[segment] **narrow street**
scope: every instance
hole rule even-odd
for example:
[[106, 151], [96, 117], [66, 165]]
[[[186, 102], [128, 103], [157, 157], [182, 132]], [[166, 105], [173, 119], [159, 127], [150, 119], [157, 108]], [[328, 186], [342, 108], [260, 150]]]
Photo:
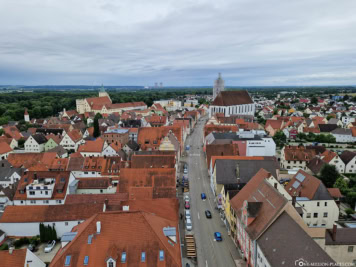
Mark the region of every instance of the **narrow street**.
[[[202, 146], [203, 135], [203, 131], [205, 120], [202, 119], [196, 126], [193, 133], [187, 138], [186, 145], [191, 146], [188, 152], [188, 156], [182, 159], [188, 164], [188, 172], [190, 191], [189, 191], [193, 228], [193, 232], [195, 237], [198, 257], [198, 266], [206, 266], [217, 267], [219, 266], [230, 267], [236, 266], [235, 260], [241, 259], [233, 242], [227, 232], [225, 225], [222, 220], [214, 202], [214, 197], [209, 185], [207, 165]], [[218, 243], [214, 239], [214, 232], [221, 232], [223, 241]], [[206, 218], [205, 213], [206, 209], [212, 212], [212, 219]], [[207, 197], [206, 201], [201, 199], [201, 193], [205, 193]]]

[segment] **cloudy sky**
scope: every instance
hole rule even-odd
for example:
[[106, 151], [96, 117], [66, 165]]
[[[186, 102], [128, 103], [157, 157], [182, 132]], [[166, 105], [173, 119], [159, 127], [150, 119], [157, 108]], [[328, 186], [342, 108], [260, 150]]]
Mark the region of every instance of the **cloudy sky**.
[[94, 85], [152, 85], [157, 82], [172, 86], [188, 86], [211, 85], [220, 71], [228, 86], [332, 85], [356, 85], [356, 0], [214, 0], [15, 0], [0, 0], [0, 84], [53, 85], [66, 85], [71, 84]]

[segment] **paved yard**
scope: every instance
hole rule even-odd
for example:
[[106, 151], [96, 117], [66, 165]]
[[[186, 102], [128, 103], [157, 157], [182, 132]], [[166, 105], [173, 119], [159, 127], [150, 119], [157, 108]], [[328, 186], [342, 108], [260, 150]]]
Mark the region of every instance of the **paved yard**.
[[59, 249], [60, 249], [61, 245], [60, 241], [59, 243], [58, 241], [54, 248], [50, 253], [45, 253], [44, 250], [46, 243], [42, 244], [39, 245], [36, 252], [34, 254], [39, 257], [42, 261], [46, 263], [47, 262], [51, 262], [54, 257]]

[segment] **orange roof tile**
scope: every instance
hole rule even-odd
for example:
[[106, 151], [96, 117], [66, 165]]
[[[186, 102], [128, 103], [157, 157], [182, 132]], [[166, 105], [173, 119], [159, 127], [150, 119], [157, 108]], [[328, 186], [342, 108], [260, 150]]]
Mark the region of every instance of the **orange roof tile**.
[[[179, 241], [178, 220], [173, 221], [157, 216], [157, 215], [139, 211], [129, 211], [127, 212], [102, 212], [95, 215], [85, 222], [76, 228], [77, 234], [74, 239], [57, 253], [50, 265], [51, 267], [64, 266], [65, 260], [67, 255], [71, 255], [71, 265], [76, 266], [83, 265], [85, 255], [89, 257], [88, 266], [102, 266], [106, 261], [110, 257], [117, 260], [117, 264], [121, 266], [120, 259], [123, 252], [127, 253], [127, 266], [145, 266], [166, 267], [170, 266], [175, 267], [181, 266], [181, 250]], [[174, 243], [167, 238], [163, 231], [163, 227], [175, 227], [178, 242]], [[159, 261], [159, 251], [164, 250], [164, 261]], [[100, 234], [96, 234], [98, 220], [101, 225]], [[141, 263], [141, 253], [145, 251], [145, 262]], [[88, 236], [94, 234], [91, 244], [88, 244]]]
[[27, 168], [33, 167], [34, 166], [38, 164], [49, 166], [53, 160], [57, 157], [57, 153], [55, 152], [46, 152], [42, 153], [10, 153], [7, 160], [8, 160], [13, 167], [18, 168], [22, 167]]
[[4, 141], [0, 140], [0, 155], [3, 154], [7, 153], [12, 151], [12, 149], [6, 141]]
[[14, 249], [11, 255], [8, 250], [6, 250], [0, 251], [0, 267], [24, 267], [26, 264], [27, 247], [22, 249]]
[[285, 146], [284, 149], [285, 156], [285, 160], [290, 161], [310, 161], [316, 154], [315, 150], [313, 149], [307, 149], [303, 147], [291, 146]]
[[100, 153], [103, 151], [105, 142], [102, 138], [97, 138], [96, 140], [92, 141], [86, 141], [86, 143], [79, 146], [78, 151], [79, 152], [93, 152]]
[[71, 139], [72, 141], [76, 143], [82, 139], [82, 135], [80, 131], [75, 129], [69, 132], [67, 132], [67, 134]]

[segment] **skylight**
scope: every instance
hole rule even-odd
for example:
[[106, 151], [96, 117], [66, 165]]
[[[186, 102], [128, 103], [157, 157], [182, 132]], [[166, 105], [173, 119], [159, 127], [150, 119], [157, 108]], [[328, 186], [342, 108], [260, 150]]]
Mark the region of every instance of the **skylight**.
[[123, 252], [121, 258], [121, 263], [126, 263], [126, 252]]
[[164, 259], [164, 252], [165, 251], [161, 250], [160, 249], [159, 254], [160, 261], [163, 261]]
[[142, 252], [141, 255], [141, 262], [145, 262], [146, 257], [146, 253], [144, 252]]
[[65, 266], [69, 266], [70, 264], [71, 259], [71, 255], [67, 255], [65, 259]]
[[88, 265], [89, 260], [89, 256], [85, 256], [84, 261], [84, 265]]

